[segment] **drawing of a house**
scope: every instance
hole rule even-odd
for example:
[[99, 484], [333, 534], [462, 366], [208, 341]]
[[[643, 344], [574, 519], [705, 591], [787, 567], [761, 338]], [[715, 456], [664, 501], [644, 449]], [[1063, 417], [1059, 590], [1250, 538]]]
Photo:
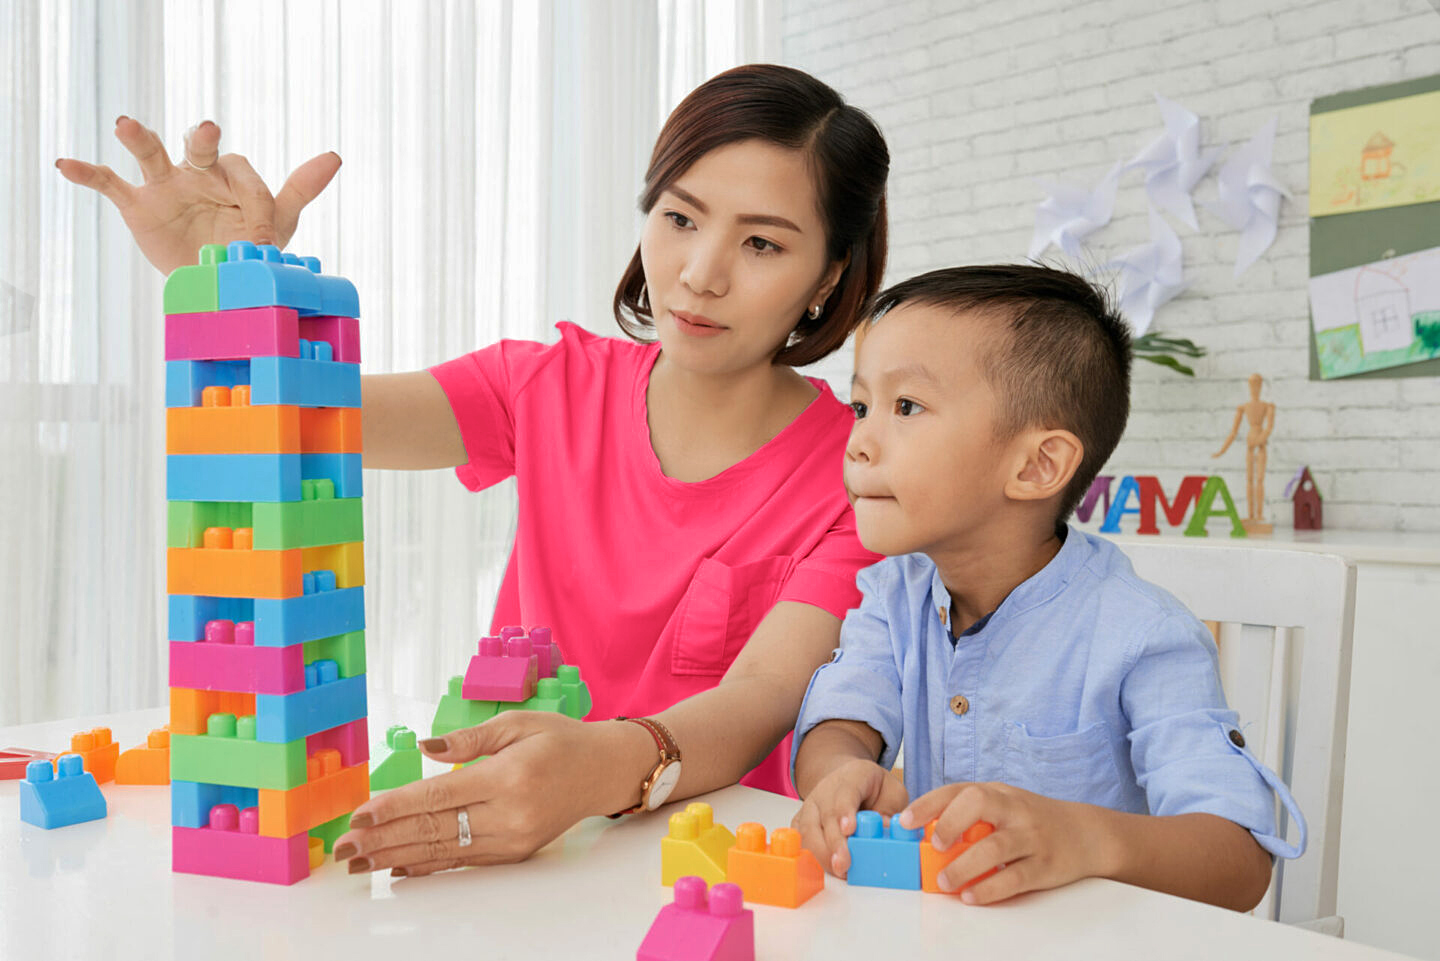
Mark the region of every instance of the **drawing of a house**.
[[1360, 334], [1361, 346], [1364, 353], [1404, 349], [1410, 346], [1414, 338], [1410, 306], [1410, 292], [1403, 283], [1391, 275], [1372, 266], [1359, 269], [1356, 280], [1355, 305]]
[[1381, 132], [1377, 131], [1362, 149], [1361, 172], [1362, 181], [1387, 179], [1391, 173], [1391, 157], [1395, 144]]

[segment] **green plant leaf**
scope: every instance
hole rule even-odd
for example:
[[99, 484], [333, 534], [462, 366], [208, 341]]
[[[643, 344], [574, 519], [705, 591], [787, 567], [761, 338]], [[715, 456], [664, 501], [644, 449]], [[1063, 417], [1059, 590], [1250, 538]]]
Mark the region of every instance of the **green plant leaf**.
[[1137, 359], [1142, 359], [1163, 366], [1168, 367], [1184, 375], [1194, 377], [1195, 375], [1193, 369], [1183, 364], [1174, 357], [1167, 354], [1136, 354]]

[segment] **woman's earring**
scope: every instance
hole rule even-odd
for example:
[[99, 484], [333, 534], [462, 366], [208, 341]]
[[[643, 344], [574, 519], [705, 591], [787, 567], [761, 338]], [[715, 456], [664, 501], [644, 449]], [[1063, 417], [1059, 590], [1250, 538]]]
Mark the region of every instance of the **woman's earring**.
[[811, 320], [818, 320], [822, 311], [822, 306], [817, 304], [811, 306], [808, 312], [808, 315]]

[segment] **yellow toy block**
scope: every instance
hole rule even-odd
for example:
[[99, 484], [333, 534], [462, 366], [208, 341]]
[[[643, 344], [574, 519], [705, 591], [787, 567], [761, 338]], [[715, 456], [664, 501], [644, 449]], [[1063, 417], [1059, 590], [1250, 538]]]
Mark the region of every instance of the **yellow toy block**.
[[662, 885], [673, 886], [677, 879], [689, 875], [699, 876], [711, 885], [726, 881], [728, 851], [736, 842], [736, 837], [728, 828], [714, 822], [712, 806], [701, 802], [695, 802], [670, 817], [668, 836], [662, 839]]

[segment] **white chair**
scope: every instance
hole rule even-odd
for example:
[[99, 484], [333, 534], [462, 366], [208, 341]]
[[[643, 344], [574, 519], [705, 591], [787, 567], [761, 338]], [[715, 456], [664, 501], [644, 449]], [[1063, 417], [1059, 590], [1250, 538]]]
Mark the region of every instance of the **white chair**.
[[[1287, 783], [1308, 823], [1309, 839], [1307, 852], [1296, 861], [1278, 861], [1267, 895], [1254, 914], [1294, 924], [1335, 916], [1355, 594], [1355, 567], [1339, 556], [1278, 548], [1130, 537], [1116, 539], [1140, 576], [1168, 590], [1203, 620], [1219, 622], [1220, 673], [1230, 707], [1238, 712], [1249, 748]], [[1279, 834], [1294, 843], [1299, 833], [1277, 803]]]

